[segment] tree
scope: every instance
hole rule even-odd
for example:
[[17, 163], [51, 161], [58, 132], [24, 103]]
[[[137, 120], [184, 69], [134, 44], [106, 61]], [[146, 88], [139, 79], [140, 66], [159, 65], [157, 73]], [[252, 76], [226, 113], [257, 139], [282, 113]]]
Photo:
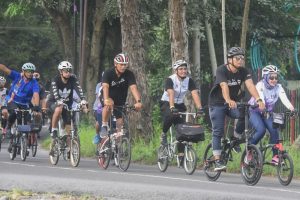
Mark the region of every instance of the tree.
[[250, 0], [247, 0], [245, 1], [244, 12], [242, 26], [241, 42], [240, 43], [242, 48], [245, 49], [246, 49], [247, 32], [248, 28], [248, 19], [250, 7]]
[[[145, 72], [145, 52], [143, 42], [143, 36], [140, 24], [139, 5], [138, 0], [118, 0], [119, 7], [120, 11], [120, 16], [122, 39], [122, 51], [128, 53], [130, 63], [130, 67], [133, 71], [138, 79], [137, 82], [138, 88], [141, 93], [143, 106], [146, 113], [151, 113], [151, 107], [150, 100], [148, 97], [149, 92], [148, 90], [146, 73]], [[136, 134], [141, 133], [149, 138], [152, 136], [152, 130], [151, 115], [145, 115], [142, 113], [133, 113], [129, 116], [130, 118], [130, 129], [131, 133]], [[133, 95], [129, 95], [129, 103], [134, 103]]]

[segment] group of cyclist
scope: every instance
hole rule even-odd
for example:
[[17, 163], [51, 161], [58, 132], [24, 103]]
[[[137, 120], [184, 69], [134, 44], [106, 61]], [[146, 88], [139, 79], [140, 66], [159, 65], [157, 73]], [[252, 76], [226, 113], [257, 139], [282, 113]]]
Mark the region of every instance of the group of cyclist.
[[[239, 140], [245, 128], [244, 120], [245, 114], [239, 111], [236, 103], [242, 99], [242, 84], [244, 83], [251, 96], [249, 104], [257, 104], [258, 108], [250, 109], [250, 122], [256, 131], [250, 139], [250, 144], [257, 144], [264, 135], [267, 128], [270, 133], [270, 142], [274, 144], [278, 141], [279, 134], [276, 128], [272, 128], [272, 115], [265, 117], [265, 111], [272, 113], [275, 104], [279, 98], [289, 110], [294, 111], [294, 107], [289, 101], [283, 88], [278, 82], [279, 70], [275, 65], [266, 65], [262, 71], [262, 79], [255, 86], [250, 72], [244, 67], [245, 51], [239, 47], [231, 47], [227, 55], [227, 62], [217, 68], [214, 84], [209, 94], [209, 114], [212, 125], [212, 140], [213, 154], [215, 158], [215, 171], [227, 169], [220, 158], [221, 152], [221, 140], [224, 135], [225, 115], [238, 120], [232, 137]], [[16, 118], [15, 108], [32, 109], [34, 116], [42, 111], [48, 110], [51, 114], [50, 135], [57, 138], [57, 124], [61, 114], [66, 124], [70, 124], [70, 120], [63, 109], [65, 105], [71, 107], [74, 102], [74, 93], [78, 96], [81, 105], [88, 105], [78, 80], [72, 72], [72, 64], [67, 61], [62, 61], [58, 66], [59, 74], [51, 81], [50, 96], [47, 101], [40, 103], [40, 99], [45, 99], [41, 93], [41, 89], [38, 83], [39, 76], [33, 76], [36, 69], [32, 63], [24, 63], [21, 74], [0, 63], [0, 70], [13, 81], [9, 90], [4, 87], [6, 81], [4, 77], [0, 77], [0, 89], [2, 120], [1, 125], [8, 138], [11, 137], [11, 127]], [[134, 73], [128, 69], [129, 59], [126, 54], [120, 53], [114, 57], [114, 68], [107, 69], [102, 75], [102, 82], [98, 83], [95, 91], [96, 99], [93, 107], [95, 119], [96, 134], [93, 143], [98, 144], [102, 138], [107, 136], [109, 128], [109, 117], [113, 114], [116, 119], [116, 127], [119, 132], [123, 124], [121, 112], [114, 108], [125, 105], [129, 88], [134, 98], [136, 111], [142, 109], [141, 97], [137, 87], [136, 79]], [[167, 133], [172, 124], [184, 123], [183, 118], [173, 113], [186, 111], [184, 99], [188, 91], [190, 91], [198, 113], [203, 113], [201, 101], [198, 90], [193, 80], [188, 74], [188, 63], [184, 60], [177, 60], [172, 67], [174, 73], [166, 78], [164, 90], [160, 103], [160, 107], [162, 114], [162, 124], [161, 145], [167, 145]], [[179, 160], [183, 158], [183, 145], [179, 142], [178, 147]], [[274, 148], [272, 162], [278, 162], [277, 152]]]
[[[279, 69], [273, 65], [267, 65], [262, 70], [262, 80], [255, 85], [253, 82], [251, 74], [244, 66], [245, 62], [245, 50], [239, 47], [233, 47], [228, 50], [227, 58], [227, 62], [217, 68], [214, 84], [209, 94], [209, 114], [212, 125], [212, 145], [215, 164], [215, 171], [225, 170], [226, 166], [221, 158], [221, 141], [224, 134], [225, 117], [228, 116], [237, 120], [232, 140], [241, 140], [245, 127], [245, 114], [238, 109], [237, 103], [243, 99], [242, 84], [244, 83], [251, 96], [252, 96], [248, 103], [252, 105], [257, 105], [256, 109], [250, 109], [250, 123], [255, 129], [255, 133], [250, 139], [250, 144], [257, 144], [264, 135], [267, 128], [270, 133], [270, 143], [274, 144], [278, 143], [279, 134], [277, 129], [272, 126], [273, 119], [272, 112], [277, 101], [279, 98], [288, 109], [294, 112], [294, 108], [288, 99], [284, 90], [278, 82], [279, 74]], [[160, 105], [163, 118], [163, 130], [161, 136], [161, 145], [166, 145], [166, 133], [173, 123], [175, 125], [183, 122], [183, 119], [172, 113], [180, 111], [185, 112], [186, 108], [183, 101], [188, 90], [191, 91], [192, 96], [198, 112], [202, 113], [203, 111], [198, 92], [192, 79], [187, 75], [188, 65], [184, 60], [178, 60], [173, 65], [174, 74], [168, 77], [165, 82], [165, 89], [161, 99]], [[278, 152], [274, 147], [272, 162], [274, 165], [278, 164]], [[179, 156], [181, 155], [182, 147], [179, 143], [178, 148]], [[266, 119], [265, 112], [272, 113]], [[237, 152], [241, 151], [238, 145], [235, 148]]]

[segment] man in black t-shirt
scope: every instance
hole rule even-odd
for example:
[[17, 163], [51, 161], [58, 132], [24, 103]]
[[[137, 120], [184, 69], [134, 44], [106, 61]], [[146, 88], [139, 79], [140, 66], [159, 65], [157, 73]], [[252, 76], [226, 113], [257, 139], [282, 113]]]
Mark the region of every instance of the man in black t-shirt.
[[213, 87], [209, 95], [209, 112], [210, 118], [212, 125], [213, 134], [212, 138], [213, 154], [215, 158], [215, 171], [223, 170], [227, 168], [220, 159], [221, 151], [221, 139], [224, 135], [225, 115], [238, 120], [234, 133], [234, 137], [239, 137], [243, 132], [245, 127], [244, 122], [244, 116], [237, 108], [236, 102], [240, 100], [241, 94], [241, 86], [244, 82], [249, 92], [256, 100], [259, 105], [259, 109], [264, 109], [264, 104], [260, 98], [258, 93], [252, 80], [251, 75], [245, 67], [244, 69], [244, 57], [245, 53], [243, 48], [238, 47], [233, 47], [229, 49], [227, 56], [227, 64], [222, 65], [217, 68], [216, 75], [216, 79]]
[[[59, 117], [62, 115], [65, 124], [70, 125], [71, 119], [66, 114], [62, 104], [64, 103], [68, 105], [69, 108], [71, 108], [73, 101], [73, 91], [75, 90], [79, 96], [81, 100], [81, 105], [86, 105], [87, 103], [84, 96], [78, 80], [75, 75], [71, 74], [72, 68], [72, 64], [67, 61], [62, 61], [58, 66], [59, 74], [52, 80], [51, 85], [50, 92], [50, 96], [48, 100], [47, 105], [51, 114], [48, 116], [52, 116], [51, 125], [51, 136], [56, 138], [58, 127], [57, 129]], [[70, 127], [65, 125], [65, 129], [67, 129]], [[68, 129], [67, 132], [69, 134]]]
[[103, 106], [102, 115], [102, 125], [100, 133], [100, 137], [105, 137], [108, 133], [108, 122], [112, 109], [117, 120], [117, 128], [119, 132], [123, 124], [122, 114], [113, 109], [114, 105], [121, 106], [125, 105], [129, 87], [136, 102], [134, 105], [135, 109], [140, 110], [142, 107], [140, 94], [137, 88], [135, 76], [134, 76], [133, 72], [127, 69], [129, 59], [127, 55], [120, 53], [114, 59], [114, 68], [109, 69], [104, 72], [102, 80], [102, 97], [101, 102]]

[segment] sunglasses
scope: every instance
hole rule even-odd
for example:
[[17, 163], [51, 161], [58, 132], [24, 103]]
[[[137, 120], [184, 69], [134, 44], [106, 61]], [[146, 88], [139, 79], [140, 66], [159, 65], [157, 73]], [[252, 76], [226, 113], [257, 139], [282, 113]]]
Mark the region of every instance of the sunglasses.
[[24, 70], [25, 72], [30, 73], [34, 73], [34, 70]]
[[269, 80], [278, 80], [278, 77], [276, 76], [271, 76], [270, 75]]
[[180, 68], [176, 68], [179, 70], [187, 70], [187, 67], [178, 67]]
[[70, 73], [71, 71], [71, 69], [63, 69], [62, 71], [66, 73]]
[[234, 56], [234, 57], [237, 61], [241, 60], [245, 60], [244, 56], [240, 55], [241, 56]]

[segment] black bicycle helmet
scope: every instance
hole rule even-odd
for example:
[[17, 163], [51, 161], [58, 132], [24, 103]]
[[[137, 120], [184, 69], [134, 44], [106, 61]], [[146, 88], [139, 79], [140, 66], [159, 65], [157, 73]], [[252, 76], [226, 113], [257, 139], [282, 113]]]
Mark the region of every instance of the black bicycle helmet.
[[228, 58], [238, 55], [242, 55], [244, 56], [245, 54], [245, 50], [243, 48], [239, 47], [231, 47], [228, 51], [227, 56]]

